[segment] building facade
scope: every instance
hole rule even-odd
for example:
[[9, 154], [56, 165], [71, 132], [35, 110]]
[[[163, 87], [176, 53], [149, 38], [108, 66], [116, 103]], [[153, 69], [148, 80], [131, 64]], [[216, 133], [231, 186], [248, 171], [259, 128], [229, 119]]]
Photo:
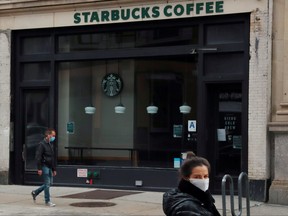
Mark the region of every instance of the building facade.
[[[63, 185], [88, 185], [92, 187], [137, 188], [149, 190], [165, 190], [177, 184], [179, 161], [185, 152], [192, 151], [209, 159], [212, 165], [211, 188], [214, 193], [221, 193], [221, 179], [226, 174], [232, 175], [235, 180], [242, 171], [248, 172], [252, 199], [268, 200], [268, 190], [277, 197], [276, 180], [282, 180], [277, 174], [277, 143], [285, 140], [284, 116], [285, 110], [285, 97], [279, 98], [280, 86], [285, 87], [280, 68], [276, 74], [274, 66], [280, 62], [284, 65], [284, 59], [276, 59], [272, 69], [272, 26], [273, 10], [273, 0], [240, 0], [150, 1], [148, 5], [145, 1], [84, 1], [19, 1], [0, 4], [0, 74], [1, 114], [0, 128], [1, 140], [0, 175], [1, 183], [28, 184], [39, 184], [34, 157], [37, 145], [47, 127], [57, 128], [57, 139], [55, 146], [58, 174], [54, 184]], [[284, 128], [283, 133], [273, 132], [276, 127]], [[285, 43], [285, 36], [277, 33], [280, 39]], [[278, 45], [276, 35], [273, 43]], [[147, 109], [156, 107], [152, 113]], [[189, 109], [181, 111], [180, 107]]]

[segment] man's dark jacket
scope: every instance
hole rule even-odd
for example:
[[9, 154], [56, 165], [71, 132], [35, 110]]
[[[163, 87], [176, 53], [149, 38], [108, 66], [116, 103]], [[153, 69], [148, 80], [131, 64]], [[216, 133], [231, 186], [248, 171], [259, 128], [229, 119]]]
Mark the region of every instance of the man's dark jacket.
[[53, 146], [52, 144], [48, 142], [47, 143], [45, 139], [39, 143], [38, 149], [37, 149], [35, 158], [37, 161], [37, 169], [40, 170], [41, 170], [43, 165], [47, 166], [47, 167], [52, 169], [52, 171], [56, 171], [55, 156]]

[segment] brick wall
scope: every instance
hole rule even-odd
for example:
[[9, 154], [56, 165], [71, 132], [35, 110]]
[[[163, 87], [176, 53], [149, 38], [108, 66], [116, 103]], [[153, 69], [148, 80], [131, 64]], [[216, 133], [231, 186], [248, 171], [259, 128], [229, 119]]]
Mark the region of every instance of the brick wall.
[[250, 38], [250, 54], [249, 89], [249, 101], [248, 116], [249, 120], [248, 131], [248, 161], [249, 179], [266, 179], [270, 177], [270, 149], [268, 140], [267, 125], [270, 119], [271, 82], [271, 23], [272, 17], [271, 10], [269, 7], [266, 11], [255, 10], [251, 15]]

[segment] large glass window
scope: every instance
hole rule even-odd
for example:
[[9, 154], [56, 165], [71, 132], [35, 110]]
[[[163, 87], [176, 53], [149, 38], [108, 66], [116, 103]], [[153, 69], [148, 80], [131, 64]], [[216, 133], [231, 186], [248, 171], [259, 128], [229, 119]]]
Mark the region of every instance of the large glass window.
[[[80, 163], [102, 165], [109, 165], [116, 161], [115, 165], [130, 165], [133, 147], [133, 139], [134, 93], [134, 66], [135, 62], [132, 60], [112, 60], [106, 61], [97, 61], [67, 62], [59, 64], [59, 110], [58, 108], [59, 116], [58, 121], [59, 125], [58, 134], [58, 150], [59, 162], [68, 163]], [[122, 78], [124, 87], [120, 95], [110, 97], [103, 93], [101, 82], [103, 77], [110, 73], [118, 74]], [[126, 108], [125, 114], [115, 114], [114, 107], [120, 103], [120, 96], [122, 102]], [[97, 108], [95, 114], [85, 114], [85, 108], [89, 106]], [[67, 134], [67, 127], [70, 128]]]
[[[188, 122], [195, 120], [197, 111], [196, 107], [197, 83], [196, 59], [192, 56], [181, 56], [175, 57], [156, 58], [150, 58], [138, 60], [136, 66], [136, 78], [135, 82], [136, 86], [135, 99], [136, 103], [135, 116], [135, 134], [134, 145], [138, 153], [138, 166], [168, 167], [174, 167], [174, 159], [179, 158], [182, 152], [190, 150], [196, 151], [196, 139], [197, 135], [195, 131], [188, 129]], [[159, 108], [157, 114], [147, 114], [145, 111], [147, 104], [153, 104]], [[190, 114], [184, 114], [180, 113], [179, 108], [185, 102], [192, 107]]]
[[28, 55], [43, 54], [47, 54], [51, 52], [52, 43], [51, 41], [51, 37], [47, 36], [42, 36], [44, 37], [26, 37], [22, 38], [22, 42], [21, 43], [22, 45], [21, 50], [21, 54], [24, 55]]
[[51, 69], [50, 62], [39, 62], [35, 63], [28, 63], [22, 64], [21, 70], [22, 68], [21, 77], [21, 81], [37, 81], [41, 80], [41, 81], [45, 80], [49, 80], [51, 77]]
[[245, 24], [243, 23], [236, 23], [215, 24], [213, 24], [205, 25], [205, 43], [208, 45], [224, 44], [235, 43], [243, 43], [244, 41], [244, 35], [243, 33], [245, 28]]
[[[58, 162], [64, 164], [91, 164], [107, 166], [140, 166], [173, 167], [174, 157], [180, 158], [181, 152], [194, 149], [195, 142], [190, 138], [197, 136], [188, 130], [188, 120], [196, 120], [196, 59], [191, 56], [174, 57], [110, 60], [69, 62], [58, 63], [59, 93], [58, 98]], [[107, 96], [103, 91], [102, 79], [110, 73], [118, 74], [123, 82], [123, 90], [116, 96]], [[192, 111], [188, 114], [179, 113], [179, 108], [185, 101], [192, 107]], [[121, 102], [127, 108], [124, 114], [115, 113], [114, 107]], [[158, 107], [158, 112], [152, 115], [147, 113], [146, 108], [152, 103]], [[92, 106], [96, 108], [95, 114], [86, 114], [84, 110], [86, 106]]]

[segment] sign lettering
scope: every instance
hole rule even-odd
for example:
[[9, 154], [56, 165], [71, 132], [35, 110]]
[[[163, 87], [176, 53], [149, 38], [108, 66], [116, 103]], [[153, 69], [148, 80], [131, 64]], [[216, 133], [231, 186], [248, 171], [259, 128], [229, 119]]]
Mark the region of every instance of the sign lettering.
[[188, 131], [191, 132], [196, 132], [196, 120], [188, 120]]
[[190, 17], [194, 15], [192, 14], [199, 15], [224, 13], [224, 1], [210, 1], [208, 2], [187, 3], [177, 4], [172, 4], [142, 7], [111, 9], [107, 10], [86, 11], [82, 12], [75, 12], [73, 17], [74, 19], [74, 24], [94, 24], [103, 23], [127, 21], [148, 20], [160, 18], [183, 17]]

